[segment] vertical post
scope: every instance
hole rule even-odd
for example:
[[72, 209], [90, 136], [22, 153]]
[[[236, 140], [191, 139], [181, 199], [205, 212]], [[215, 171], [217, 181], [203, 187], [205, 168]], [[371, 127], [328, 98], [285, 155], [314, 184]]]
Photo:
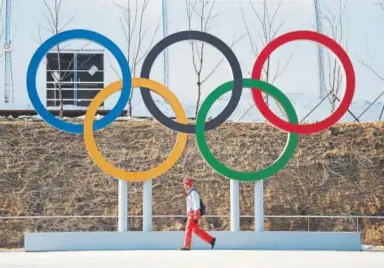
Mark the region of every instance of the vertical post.
[[118, 206], [118, 228], [119, 232], [123, 232], [127, 231], [128, 204], [128, 200], [127, 196], [128, 192], [128, 184], [127, 182], [120, 179], [119, 181], [119, 185]]
[[[168, 11], [167, 0], [162, 0], [162, 13], [163, 37], [164, 39], [167, 35], [168, 37]], [[163, 68], [164, 74], [164, 85], [168, 87], [169, 87], [169, 67], [168, 54], [168, 50], [167, 47], [164, 51], [164, 64]]]
[[77, 85], [78, 80], [77, 65], [77, 54], [78, 53], [74, 52], [74, 70], [73, 68], [74, 74], [74, 104], [76, 107], [78, 103], [77, 98], [77, 89], [78, 91], [77, 87], [78, 83]]
[[255, 182], [254, 189], [254, 207], [255, 227], [255, 232], [260, 232], [264, 231], [264, 219], [263, 200], [263, 193], [264, 195], [263, 186], [263, 180], [259, 180]]
[[239, 209], [240, 211], [239, 204], [239, 181], [230, 179], [230, 198], [231, 222], [231, 231], [239, 231], [240, 229], [240, 225], [239, 216], [240, 216]]
[[[152, 231], [152, 180], [146, 180], [143, 185], [143, 231]], [[163, 33], [163, 38], [168, 35], [168, 30], [167, 7], [167, 0], [162, 0], [162, 11]], [[169, 81], [168, 58], [168, 51], [166, 48], [164, 51], [164, 85], [169, 87]]]
[[4, 70], [5, 74], [4, 79], [4, 104], [13, 103], [14, 99], [12, 98], [13, 94], [13, 79], [12, 68], [11, 45], [11, 0], [6, 0], [6, 11], [5, 28], [4, 51], [5, 57], [4, 62], [5, 60], [5, 66]]
[[[319, 44], [317, 45], [318, 51], [318, 62], [319, 82], [319, 98], [321, 99], [325, 98], [326, 94], [325, 93], [325, 87], [324, 66], [324, 61], [323, 46]], [[317, 32], [322, 33], [322, 26], [320, 14], [321, 13], [320, 2], [319, 0], [314, 0], [316, 23]]]
[[143, 189], [143, 231], [152, 231], [152, 180], [148, 180], [144, 182]]

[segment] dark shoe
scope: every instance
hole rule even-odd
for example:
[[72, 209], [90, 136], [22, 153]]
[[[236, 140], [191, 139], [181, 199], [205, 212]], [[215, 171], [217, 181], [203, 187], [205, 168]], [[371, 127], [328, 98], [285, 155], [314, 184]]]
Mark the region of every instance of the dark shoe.
[[183, 251], [188, 251], [192, 249], [189, 248], [181, 247], [180, 250]]
[[210, 244], [211, 244], [211, 249], [213, 249], [215, 245], [216, 239], [217, 238], [213, 238]]

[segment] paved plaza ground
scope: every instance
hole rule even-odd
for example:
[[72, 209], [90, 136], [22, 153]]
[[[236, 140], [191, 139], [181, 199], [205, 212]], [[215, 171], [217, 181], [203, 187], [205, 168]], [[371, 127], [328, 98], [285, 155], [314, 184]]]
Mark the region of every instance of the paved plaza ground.
[[186, 268], [249, 268], [347, 268], [384, 268], [384, 252], [337, 252], [315, 251], [223, 251], [219, 250], [197, 251], [188, 252], [172, 251], [109, 251], [87, 252], [42, 252], [36, 253], [14, 252], [0, 252], [0, 268], [7, 268], [95, 268]]

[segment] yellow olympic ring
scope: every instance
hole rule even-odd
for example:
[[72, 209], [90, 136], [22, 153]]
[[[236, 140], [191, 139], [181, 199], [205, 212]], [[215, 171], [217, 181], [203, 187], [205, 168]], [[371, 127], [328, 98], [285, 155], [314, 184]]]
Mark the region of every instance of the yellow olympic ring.
[[[122, 89], [122, 79], [111, 84], [98, 93], [91, 103], [86, 113], [84, 123], [84, 139], [87, 150], [93, 160], [103, 171], [111, 176], [127, 181], [143, 181], [156, 178], [169, 170], [178, 160], [182, 155], [187, 142], [188, 134], [186, 133], [178, 132], [176, 143], [170, 155], [160, 164], [158, 166], [146, 171], [129, 172], [118, 168], [113, 165], [106, 160], [98, 149], [95, 141], [93, 129], [94, 119], [98, 108], [106, 98], [118, 91]], [[145, 87], [157, 93], [167, 101], [175, 111], [177, 121], [182, 124], [188, 124], [188, 119], [181, 104], [175, 95], [165, 86], [152, 80], [141, 78], [132, 78], [132, 87]]]

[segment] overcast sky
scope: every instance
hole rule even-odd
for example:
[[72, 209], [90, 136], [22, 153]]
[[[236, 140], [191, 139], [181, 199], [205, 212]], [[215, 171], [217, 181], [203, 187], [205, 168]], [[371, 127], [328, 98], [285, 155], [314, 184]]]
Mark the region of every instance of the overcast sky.
[[[382, 48], [384, 38], [382, 27], [384, 20], [384, 11], [380, 9], [375, 0], [349, 0], [343, 19], [344, 23], [344, 36], [348, 43], [342, 42], [343, 47], [347, 49], [355, 67], [357, 78], [356, 101], [372, 101], [383, 91], [383, 83], [359, 62], [363, 60], [384, 76], [384, 55]], [[42, 0], [13, 0], [12, 25], [14, 88], [17, 97], [15, 107], [28, 108], [29, 102], [25, 87], [26, 70], [32, 55], [39, 46], [39, 24], [47, 26], [44, 16], [48, 14]], [[319, 89], [316, 44], [304, 41], [289, 43], [276, 51], [272, 58], [272, 73], [276, 71], [277, 66], [284, 67], [291, 57], [288, 67], [274, 83], [279, 88], [292, 96], [305, 93], [306, 98], [312, 98], [309, 102], [318, 101]], [[127, 44], [120, 23], [121, 11], [113, 4], [113, 0], [64, 0], [62, 8], [62, 23], [66, 22], [71, 16], [75, 17], [65, 29], [83, 28], [97, 31], [114, 41], [123, 51], [127, 51]], [[260, 37], [262, 28], [253, 13], [248, 0], [218, 0], [213, 12], [217, 16], [211, 21], [212, 29], [209, 31], [230, 45], [234, 39], [246, 34], [246, 28], [242, 16], [242, 9], [253, 37], [253, 43], [262, 48]], [[191, 47], [187, 41], [173, 45], [169, 50], [170, 68], [170, 87], [184, 105], [193, 105], [196, 98], [196, 76], [193, 71]], [[312, 0], [285, 0], [276, 16], [275, 27], [282, 23], [279, 34], [298, 29], [315, 30], [315, 14]], [[169, 14], [169, 34], [189, 28], [184, 0], [168, 0]], [[161, 10], [161, 0], [150, 0], [150, 4], [143, 23], [149, 27], [147, 38], [143, 42], [143, 52], [150, 44], [150, 40], [158, 22], [161, 22], [154, 42], [162, 39]], [[248, 36], [244, 36], [233, 48], [243, 68], [243, 76], [248, 78], [255, 59]], [[231, 71], [225, 60], [203, 86], [203, 97], [224, 82], [232, 80]], [[223, 56], [213, 48], [207, 46], [204, 59], [203, 77], [205, 77]], [[118, 69], [112, 56], [105, 52], [105, 83], [111, 82], [119, 78], [110, 67], [110, 64]], [[38, 77], [38, 85], [41, 98], [45, 101], [45, 65], [41, 64]], [[159, 56], [151, 74], [151, 78], [163, 82], [162, 66], [163, 58]], [[321, 0], [324, 12], [328, 8], [336, 17], [338, 13], [336, 4], [339, 0]], [[88, 49], [101, 47], [82, 41], [69, 42], [68, 48], [80, 48], [84, 46]], [[280, 1], [270, 1], [271, 15]], [[117, 94], [108, 100], [107, 105], [110, 109], [114, 104]], [[257, 11], [262, 12], [261, 1], [254, 1]], [[198, 30], [200, 25], [195, 19], [192, 28]], [[4, 79], [3, 65], [0, 69], [0, 81]], [[51, 34], [43, 30], [43, 41]], [[115, 0], [115, 2], [125, 5], [128, 0]], [[244, 93], [242, 98], [249, 98], [249, 94]], [[140, 95], [136, 94], [135, 100], [140, 101]], [[384, 96], [379, 100], [384, 103]], [[329, 33], [330, 28], [325, 26]]]

